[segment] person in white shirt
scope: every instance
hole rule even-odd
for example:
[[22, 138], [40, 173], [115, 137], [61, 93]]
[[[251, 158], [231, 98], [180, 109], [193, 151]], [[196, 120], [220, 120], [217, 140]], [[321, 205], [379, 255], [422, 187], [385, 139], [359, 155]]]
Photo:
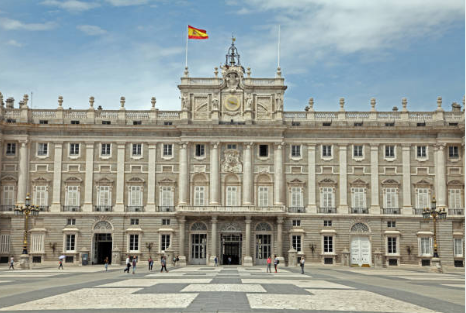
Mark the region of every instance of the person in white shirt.
[[301, 272], [301, 274], [304, 274], [304, 270], [305, 260], [303, 256], [300, 260]]
[[125, 273], [126, 271], [129, 275], [129, 270], [131, 266], [131, 263], [129, 255], [127, 255], [126, 262], [126, 267], [124, 271]]

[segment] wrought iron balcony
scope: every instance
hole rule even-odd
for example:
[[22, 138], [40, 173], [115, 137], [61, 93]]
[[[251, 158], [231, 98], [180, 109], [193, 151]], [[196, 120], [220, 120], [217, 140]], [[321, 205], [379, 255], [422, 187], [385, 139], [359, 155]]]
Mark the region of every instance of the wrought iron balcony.
[[337, 213], [336, 212], [336, 208], [332, 207], [319, 207], [318, 209], [318, 213], [331, 214]]
[[64, 205], [66, 206], [62, 206], [62, 211], [65, 212], [77, 212], [81, 211], [81, 207], [80, 206], [76, 206]]
[[13, 212], [15, 208], [15, 205], [1, 205], [0, 207], [0, 211], [9, 212], [7, 211]]
[[423, 208], [414, 208], [413, 211], [414, 215], [422, 215], [424, 210]]
[[304, 213], [306, 212], [305, 207], [288, 207], [288, 213]]
[[383, 208], [382, 210], [382, 214], [400, 214], [401, 212], [400, 208]]
[[112, 208], [114, 207], [111, 206], [94, 206], [94, 211], [97, 212], [112, 212]]
[[369, 212], [368, 208], [350, 208], [349, 212], [351, 213], [349, 214], [368, 214]]
[[144, 206], [126, 206], [126, 211], [129, 212], [144, 212]]
[[448, 214], [451, 215], [464, 215], [464, 209], [448, 209]]
[[158, 212], [174, 212], [175, 210], [175, 206], [158, 206]]

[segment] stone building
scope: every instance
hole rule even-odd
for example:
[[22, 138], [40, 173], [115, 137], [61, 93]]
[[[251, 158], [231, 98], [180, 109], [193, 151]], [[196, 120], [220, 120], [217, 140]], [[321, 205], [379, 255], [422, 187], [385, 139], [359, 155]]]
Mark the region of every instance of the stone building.
[[16, 108], [12, 98], [6, 99], [6, 107], [0, 93], [1, 142], [0, 167], [0, 259], [4, 264], [11, 255], [20, 257], [25, 219], [14, 214], [15, 204], [24, 205], [26, 195], [30, 193], [32, 203], [42, 210], [29, 224], [29, 255], [32, 263], [56, 262], [59, 255], [65, 255], [67, 262], [80, 263], [83, 254], [88, 254], [92, 263], [102, 263], [107, 256], [115, 263], [123, 262], [127, 254], [142, 258], [179, 255], [181, 264], [212, 264], [215, 257], [224, 265], [230, 257], [233, 264], [263, 264], [269, 255], [276, 255], [288, 264], [294, 264], [298, 258], [305, 257], [308, 262], [362, 266], [411, 264], [428, 265], [433, 255], [433, 223], [422, 219], [422, 210], [430, 205], [435, 195], [437, 207], [447, 209], [448, 217], [438, 223], [439, 254], [445, 266], [464, 266], [464, 112], [456, 103], [448, 113], [442, 107], [442, 99], [438, 98], [435, 111], [409, 112], [406, 99], [402, 99], [401, 108], [386, 112], [377, 111], [375, 98], [370, 101], [370, 110], [363, 112], [346, 111], [343, 97], [338, 112], [316, 112], [312, 97], [303, 112], [284, 111], [284, 93], [287, 88], [279, 67], [274, 78], [252, 78], [250, 69], [241, 67], [236, 49], [233, 44], [227, 53], [225, 65], [215, 71], [212, 78], [191, 78], [186, 68], [179, 87], [181, 95], [181, 111], [161, 111], [156, 108], [156, 99], [152, 97], [150, 110], [126, 110], [123, 96], [119, 110], [97, 109], [91, 96], [88, 110], [63, 109], [64, 98], [59, 97], [57, 110], [29, 109], [27, 94]]

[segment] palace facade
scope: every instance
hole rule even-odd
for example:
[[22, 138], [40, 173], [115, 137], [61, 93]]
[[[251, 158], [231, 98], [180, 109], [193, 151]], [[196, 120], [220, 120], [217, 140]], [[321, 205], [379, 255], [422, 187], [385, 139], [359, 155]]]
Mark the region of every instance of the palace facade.
[[58, 97], [58, 109], [29, 109], [27, 94], [17, 108], [12, 98], [4, 100], [0, 93], [1, 144], [0, 165], [0, 261], [6, 263], [11, 254], [18, 259], [22, 251], [24, 218], [14, 214], [15, 205], [23, 205], [29, 192], [32, 204], [40, 207], [40, 214], [30, 219], [28, 227], [29, 256], [31, 264], [55, 262], [60, 255], [66, 255], [66, 262], [79, 263], [85, 254], [93, 264], [102, 263], [106, 256], [119, 265], [130, 254], [145, 260], [151, 256], [157, 261], [161, 255], [178, 256], [181, 264], [213, 264], [215, 256], [224, 265], [230, 257], [233, 264], [249, 265], [263, 264], [269, 255], [277, 255], [283, 263], [294, 264], [302, 256], [309, 262], [361, 266], [396, 266], [402, 264], [429, 265], [433, 254], [433, 222], [422, 218], [422, 212], [435, 198], [437, 207], [447, 211], [447, 218], [437, 223], [438, 249], [443, 266], [464, 266], [464, 110], [455, 102], [450, 110], [444, 111], [441, 97], [429, 112], [410, 112], [405, 98], [400, 108], [382, 112], [377, 110], [375, 98], [371, 100], [366, 112], [347, 111], [342, 97], [339, 112], [315, 112], [312, 97], [304, 111], [297, 112], [284, 111], [284, 93], [287, 87], [278, 67], [275, 78], [253, 78], [250, 69], [241, 66], [236, 48], [231, 45], [224, 65], [210, 78], [192, 78], [186, 68], [180, 84], [181, 111], [160, 111], [152, 97], [150, 110], [127, 110], [124, 96], [117, 111], [97, 108], [98, 99], [90, 98], [88, 110], [64, 109], [64, 98]]

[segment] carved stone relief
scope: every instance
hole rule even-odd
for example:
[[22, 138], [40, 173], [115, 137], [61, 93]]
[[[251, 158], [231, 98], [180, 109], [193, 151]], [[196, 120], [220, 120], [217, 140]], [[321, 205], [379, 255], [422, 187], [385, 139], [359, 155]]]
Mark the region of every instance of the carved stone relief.
[[207, 120], [209, 117], [209, 113], [208, 98], [206, 97], [196, 97], [194, 101], [194, 110], [193, 108], [194, 119], [199, 120]]
[[224, 153], [224, 157], [222, 163], [222, 171], [224, 172], [241, 173], [242, 171], [242, 164], [240, 160], [240, 156], [238, 151], [236, 150], [226, 150]]

